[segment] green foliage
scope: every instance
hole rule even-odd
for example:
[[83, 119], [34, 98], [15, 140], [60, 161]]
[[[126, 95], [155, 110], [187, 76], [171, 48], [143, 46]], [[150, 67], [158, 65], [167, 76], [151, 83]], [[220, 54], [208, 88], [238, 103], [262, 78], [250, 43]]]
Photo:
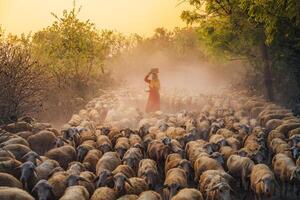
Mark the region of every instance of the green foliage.
[[[212, 0], [186, 0], [189, 4], [193, 6], [193, 9], [183, 12], [181, 16], [188, 24], [197, 24], [198, 37], [205, 43], [208, 50], [208, 55], [229, 60], [238, 59], [246, 61], [245, 66], [248, 66], [248, 73], [246, 78], [258, 79], [264, 76], [267, 78], [271, 75], [266, 73], [266, 66], [270, 65], [270, 72], [273, 77], [269, 77], [274, 82], [273, 87], [277, 95], [277, 99], [282, 103], [287, 104], [292, 98], [294, 102], [300, 102], [300, 93], [299, 95], [300, 83], [299, 75], [300, 61], [299, 55], [300, 51], [300, 2], [297, 0], [275, 0], [271, 1], [267, 0], [232, 0], [228, 1]], [[292, 88], [288, 95], [283, 95], [284, 88]], [[261, 91], [261, 87], [259, 84], [256, 89]], [[253, 83], [259, 81], [249, 81]]]

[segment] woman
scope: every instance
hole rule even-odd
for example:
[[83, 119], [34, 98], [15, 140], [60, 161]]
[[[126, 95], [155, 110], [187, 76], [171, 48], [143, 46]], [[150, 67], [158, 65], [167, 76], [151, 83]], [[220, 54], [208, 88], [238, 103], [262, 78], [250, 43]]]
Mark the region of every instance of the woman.
[[[160, 96], [159, 92], [160, 88], [160, 82], [158, 76], [158, 68], [154, 68], [156, 69], [153, 69], [148, 73], [144, 79], [149, 85], [149, 93], [148, 102], [146, 108], [146, 112], [152, 112], [160, 110]], [[153, 79], [149, 79], [150, 74], [152, 78]]]

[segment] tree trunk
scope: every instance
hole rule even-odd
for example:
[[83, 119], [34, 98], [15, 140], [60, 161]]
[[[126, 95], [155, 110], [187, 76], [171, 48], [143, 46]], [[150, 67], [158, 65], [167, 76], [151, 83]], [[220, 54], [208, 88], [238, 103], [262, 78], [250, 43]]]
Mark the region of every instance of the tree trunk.
[[269, 56], [267, 47], [265, 43], [265, 42], [264, 38], [261, 42], [260, 47], [262, 61], [263, 67], [264, 83], [265, 91], [265, 95], [267, 99], [267, 100], [272, 101], [274, 100], [273, 84], [272, 79], [271, 68], [269, 60]]

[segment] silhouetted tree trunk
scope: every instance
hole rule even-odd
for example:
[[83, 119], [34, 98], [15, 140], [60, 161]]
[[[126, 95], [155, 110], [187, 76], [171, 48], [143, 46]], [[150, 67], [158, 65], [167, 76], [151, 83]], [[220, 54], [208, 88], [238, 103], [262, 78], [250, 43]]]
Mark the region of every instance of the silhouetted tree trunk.
[[274, 99], [273, 85], [272, 78], [271, 67], [270, 63], [268, 50], [266, 44], [265, 45], [265, 40], [264, 38], [261, 42], [260, 47], [262, 62], [263, 68], [264, 84], [265, 90], [265, 94], [266, 98], [270, 101], [273, 101]]

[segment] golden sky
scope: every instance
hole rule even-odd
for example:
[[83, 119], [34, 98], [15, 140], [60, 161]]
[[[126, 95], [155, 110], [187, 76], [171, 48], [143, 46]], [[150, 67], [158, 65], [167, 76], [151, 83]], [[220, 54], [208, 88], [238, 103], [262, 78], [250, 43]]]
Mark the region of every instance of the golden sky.
[[[102, 28], [116, 30], [125, 33], [138, 33], [142, 35], [151, 35], [156, 27], [164, 27], [170, 29], [172, 29], [177, 26], [182, 27], [185, 25], [180, 18], [181, 11], [188, 7], [185, 5], [176, 6], [179, 0], [77, 0], [77, 5], [82, 5], [82, 10], [79, 16], [82, 19], [90, 19], [100, 29]], [[72, 0], [0, 0], [0, 24], [5, 31], [17, 34], [23, 33], [34, 32], [50, 25], [54, 19], [50, 12], [54, 12], [60, 16], [63, 10], [72, 8]]]

